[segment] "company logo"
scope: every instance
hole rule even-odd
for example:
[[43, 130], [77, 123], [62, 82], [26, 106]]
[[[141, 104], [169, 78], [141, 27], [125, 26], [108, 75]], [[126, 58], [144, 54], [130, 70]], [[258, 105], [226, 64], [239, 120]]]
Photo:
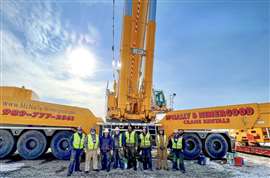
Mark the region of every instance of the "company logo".
[[226, 123], [230, 122], [230, 118], [232, 117], [245, 116], [250, 116], [254, 115], [255, 111], [254, 108], [250, 107], [240, 107], [242, 108], [237, 108], [221, 110], [214, 110], [195, 112], [179, 113], [175, 113], [168, 115], [166, 115], [166, 120], [183, 120], [184, 122], [184, 124], [192, 124], [211, 123]]

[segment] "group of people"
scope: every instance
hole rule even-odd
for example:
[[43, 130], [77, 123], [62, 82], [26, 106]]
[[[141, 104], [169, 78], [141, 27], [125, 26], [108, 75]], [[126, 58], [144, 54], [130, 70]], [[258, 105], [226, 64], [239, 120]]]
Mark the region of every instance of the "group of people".
[[[122, 169], [132, 169], [137, 170], [137, 160], [143, 163], [143, 170], [153, 170], [152, 165], [152, 156], [151, 152], [154, 141], [148, 130], [145, 126], [141, 133], [137, 134], [130, 123], [127, 131], [122, 133], [118, 127], [114, 129], [112, 135], [106, 127], [103, 131], [103, 135], [99, 136], [93, 127], [88, 135], [84, 134], [80, 126], [71, 138], [72, 149], [68, 171], [68, 177], [75, 171], [81, 172], [80, 165], [80, 159], [84, 150], [86, 154], [85, 165], [85, 173], [89, 173], [91, 164], [91, 170], [95, 171], [99, 171], [98, 164], [98, 155], [101, 155], [101, 170], [110, 171], [111, 167], [115, 169], [119, 168]], [[171, 139], [168, 138], [164, 132], [164, 128], [160, 128], [156, 136], [155, 143], [157, 147], [157, 164], [156, 169], [169, 170], [167, 160], [168, 148], [171, 149], [173, 156], [173, 163], [172, 170], [179, 170], [185, 173], [183, 150], [184, 143], [183, 136], [183, 130], [175, 130]], [[140, 155], [138, 159], [136, 155]]]

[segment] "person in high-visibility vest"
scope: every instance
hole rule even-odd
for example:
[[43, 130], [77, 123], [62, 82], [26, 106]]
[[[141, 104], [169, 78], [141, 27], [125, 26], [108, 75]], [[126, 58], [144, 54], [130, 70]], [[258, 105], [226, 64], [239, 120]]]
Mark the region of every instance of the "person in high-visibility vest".
[[135, 131], [133, 129], [131, 124], [128, 125], [128, 129], [125, 133], [124, 136], [125, 154], [127, 158], [128, 162], [127, 167], [129, 169], [133, 167], [136, 172], [137, 168], [136, 151], [136, 150], [138, 142], [137, 139], [137, 135]]
[[[98, 168], [98, 162], [99, 144], [99, 137], [96, 133], [96, 132], [95, 128], [91, 128], [90, 132], [87, 136], [85, 140], [85, 150], [86, 154], [85, 169], [85, 173], [88, 173], [90, 169], [90, 167], [90, 165], [94, 166], [91, 168], [92, 169], [95, 171], [99, 171]], [[92, 160], [92, 164], [91, 165], [91, 160]]]
[[101, 138], [100, 139], [100, 146], [101, 158], [101, 162], [102, 170], [107, 170], [108, 173], [110, 171], [112, 158], [113, 152], [113, 141], [109, 133], [109, 129], [107, 128], [105, 128], [103, 132], [103, 134]]
[[123, 137], [121, 132], [120, 134], [120, 130], [119, 127], [117, 127], [114, 129], [114, 133], [112, 137], [113, 141], [113, 161], [114, 163], [113, 168], [116, 169], [118, 168], [118, 166], [122, 169], [124, 169], [123, 156], [124, 158], [123, 145]]
[[72, 149], [71, 153], [70, 162], [68, 170], [67, 176], [70, 176], [74, 170], [76, 173], [76, 171], [81, 172], [80, 167], [80, 159], [83, 152], [84, 144], [85, 134], [83, 132], [81, 127], [78, 127], [76, 132], [72, 135], [70, 143], [73, 145], [71, 145]]
[[142, 152], [141, 156], [142, 154], [143, 169], [145, 170], [150, 169], [148, 170], [152, 170], [152, 156], [151, 152], [152, 146], [152, 138], [147, 128], [145, 127], [144, 127], [142, 132], [139, 137], [139, 147]]
[[168, 157], [167, 153], [168, 139], [165, 133], [164, 132], [164, 128], [160, 127], [159, 130], [158, 135], [156, 137], [157, 154], [157, 167], [155, 167], [159, 170], [161, 169], [168, 170], [167, 155]]
[[[185, 171], [184, 162], [184, 157], [183, 153], [184, 147], [183, 130], [176, 130], [174, 131], [174, 135], [171, 139], [170, 142], [170, 148], [172, 149], [173, 157], [173, 170], [179, 170], [183, 172], [183, 173], [187, 172]], [[179, 160], [179, 165], [178, 163]]]

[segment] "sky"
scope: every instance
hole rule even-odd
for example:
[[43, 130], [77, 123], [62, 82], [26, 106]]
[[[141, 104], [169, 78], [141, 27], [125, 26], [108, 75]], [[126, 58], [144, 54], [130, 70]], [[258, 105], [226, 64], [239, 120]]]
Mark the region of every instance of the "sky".
[[[174, 104], [174, 109], [185, 109], [234, 104], [261, 102], [270, 102], [270, 94], [269, 80], [270, 74], [270, 6], [269, 1], [250, 1], [240, 0], [236, 1], [192, 0], [157, 0], [157, 25], [154, 64], [154, 88], [163, 90], [168, 98], [172, 93], [176, 93]], [[111, 50], [112, 42], [112, 0], [73, 0], [43, 1], [33, 0], [12, 1], [2, 0], [0, 9], [1, 21], [1, 85], [15, 86], [33, 89], [39, 96], [41, 101], [85, 107], [90, 109], [97, 116], [105, 117], [105, 94], [107, 81], [112, 81], [112, 54]], [[119, 60], [119, 49], [123, 8], [123, 1], [116, 0], [115, 13], [116, 56]]]

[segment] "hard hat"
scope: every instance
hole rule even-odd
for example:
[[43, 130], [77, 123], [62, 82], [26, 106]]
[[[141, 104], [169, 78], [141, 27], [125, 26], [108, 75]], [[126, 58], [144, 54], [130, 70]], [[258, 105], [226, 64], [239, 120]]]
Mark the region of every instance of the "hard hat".
[[117, 127], [113, 130], [117, 131], [120, 131], [119, 127]]
[[178, 133], [178, 130], [176, 129], [175, 128], [174, 133]]
[[109, 129], [107, 128], [105, 128], [103, 132], [105, 133], [109, 133]]
[[91, 128], [90, 132], [96, 132], [95, 128]]

